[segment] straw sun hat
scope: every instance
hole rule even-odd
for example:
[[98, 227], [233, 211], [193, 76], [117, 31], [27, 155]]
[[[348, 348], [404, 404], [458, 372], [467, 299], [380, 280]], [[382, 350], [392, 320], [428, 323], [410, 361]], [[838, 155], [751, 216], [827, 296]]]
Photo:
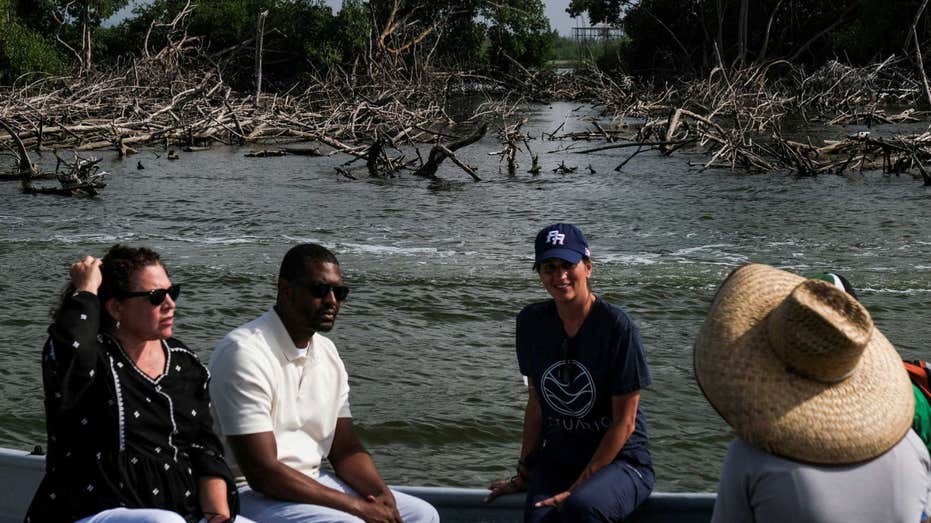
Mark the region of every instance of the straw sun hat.
[[694, 369], [699, 386], [711, 404], [742, 439], [764, 451], [798, 461], [819, 464], [851, 464], [875, 458], [896, 444], [910, 428], [915, 407], [909, 379], [893, 345], [874, 327], [870, 315], [860, 303], [828, 282], [808, 279], [765, 265], [751, 264], [736, 269], [720, 287], [694, 346]]

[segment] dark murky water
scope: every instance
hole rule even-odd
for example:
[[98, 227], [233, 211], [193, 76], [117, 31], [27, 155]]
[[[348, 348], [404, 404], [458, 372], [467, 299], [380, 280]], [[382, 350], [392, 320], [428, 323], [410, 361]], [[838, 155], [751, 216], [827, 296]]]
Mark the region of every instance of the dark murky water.
[[[524, 304], [547, 297], [530, 269], [534, 233], [549, 221], [573, 221], [584, 229], [593, 248], [596, 293], [627, 308], [641, 327], [655, 385], [643, 395], [657, 468], [658, 490], [714, 490], [729, 431], [697, 390], [691, 372], [691, 344], [716, 286], [733, 267], [748, 260], [769, 263], [803, 273], [832, 269], [849, 276], [878, 325], [906, 357], [929, 358], [931, 283], [931, 191], [909, 177], [887, 177], [874, 173], [806, 179], [697, 169], [705, 158], [681, 152], [671, 158], [642, 153], [618, 173], [613, 170], [631, 151], [619, 150], [583, 155], [555, 151], [569, 142], [531, 141], [545, 169], [539, 177], [527, 175], [528, 157], [516, 178], [498, 172], [497, 144], [488, 139], [460, 153], [485, 179], [475, 184], [453, 165], [444, 165], [442, 183], [407, 177], [384, 181], [340, 179], [332, 168], [345, 158], [243, 158], [244, 150], [226, 149], [184, 154], [174, 163], [147, 150], [128, 162], [104, 161], [114, 173], [103, 197], [96, 200], [22, 196], [14, 182], [0, 185], [0, 373], [0, 445], [25, 448], [44, 441], [39, 361], [49, 307], [66, 278], [66, 266], [84, 254], [100, 255], [113, 243], [145, 244], [159, 250], [185, 291], [179, 304], [177, 335], [207, 358], [214, 343], [233, 327], [262, 313], [272, 304], [278, 261], [295, 242], [316, 241], [335, 248], [353, 292], [331, 334], [350, 370], [355, 421], [387, 480], [395, 484], [479, 486], [510, 474], [518, 452], [525, 389], [517, 369], [513, 347], [514, 315]], [[529, 129], [553, 131], [576, 106], [560, 103], [533, 115]], [[562, 161], [579, 170], [564, 176], [550, 171]], [[572, 119], [567, 128], [588, 125]]]

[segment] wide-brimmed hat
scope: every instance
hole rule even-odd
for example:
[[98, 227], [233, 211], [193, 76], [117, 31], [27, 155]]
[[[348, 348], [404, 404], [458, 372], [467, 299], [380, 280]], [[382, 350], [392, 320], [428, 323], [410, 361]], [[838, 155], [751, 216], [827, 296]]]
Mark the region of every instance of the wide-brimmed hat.
[[858, 301], [828, 282], [804, 278], [766, 265], [752, 264], [735, 269], [719, 289], [693, 348], [696, 381], [711, 404], [742, 439], [761, 450], [798, 461], [820, 464], [852, 464], [872, 459], [895, 445], [910, 429], [915, 405], [909, 378], [894, 347], [874, 326], [870, 315]]

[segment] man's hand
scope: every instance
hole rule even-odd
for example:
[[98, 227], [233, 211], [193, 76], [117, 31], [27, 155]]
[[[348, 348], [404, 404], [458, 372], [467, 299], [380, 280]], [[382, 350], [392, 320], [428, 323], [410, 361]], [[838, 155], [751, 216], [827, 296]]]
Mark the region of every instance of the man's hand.
[[396, 501], [390, 489], [388, 489], [381, 493], [376, 495], [369, 495], [366, 499], [372, 502], [376, 502], [388, 507], [396, 509]]
[[571, 491], [565, 491], [551, 497], [536, 503], [534, 506], [536, 508], [552, 506], [553, 507], [557, 507], [567, 498], [571, 495]]
[[[393, 506], [389, 507], [376, 497], [369, 496], [365, 499], [359, 499], [359, 503], [353, 513], [358, 517], [367, 523], [403, 523], [400, 515], [397, 509]], [[393, 502], [393, 495], [391, 499]]]

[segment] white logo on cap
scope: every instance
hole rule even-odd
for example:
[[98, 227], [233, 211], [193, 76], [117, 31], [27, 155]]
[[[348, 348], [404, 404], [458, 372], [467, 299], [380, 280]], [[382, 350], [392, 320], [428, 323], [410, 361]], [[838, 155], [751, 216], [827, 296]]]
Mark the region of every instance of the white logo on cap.
[[550, 230], [547, 236], [546, 243], [550, 243], [554, 245], [564, 245], [565, 234], [561, 233], [557, 230]]

